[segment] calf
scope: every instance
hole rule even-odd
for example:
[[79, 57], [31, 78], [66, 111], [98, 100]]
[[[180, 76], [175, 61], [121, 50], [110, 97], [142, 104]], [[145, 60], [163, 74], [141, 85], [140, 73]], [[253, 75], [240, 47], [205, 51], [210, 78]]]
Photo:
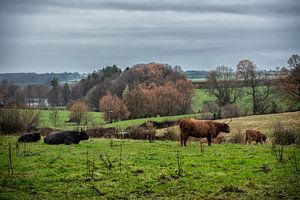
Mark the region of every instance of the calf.
[[[216, 138], [212, 138], [212, 143], [215, 144], [221, 144], [226, 142], [224, 141], [226, 141], [224, 136], [222, 136], [218, 135]], [[208, 142], [207, 138], [202, 138], [201, 140], [200, 138], [200, 143], [204, 144], [202, 143], [208, 143]]]
[[88, 140], [89, 138], [89, 137], [85, 132], [71, 131], [64, 131], [60, 132], [54, 133], [44, 138], [44, 143], [51, 144], [67, 144], [65, 145], [74, 144], [80, 144], [78, 143], [82, 140]]
[[39, 132], [34, 132], [36, 133], [25, 133], [21, 135], [18, 139], [18, 142], [22, 142], [26, 143], [31, 142], [36, 142], [40, 140], [41, 138], [41, 137]]
[[267, 137], [262, 133], [260, 131], [254, 130], [246, 130], [245, 135], [245, 144], [251, 144], [252, 141], [256, 141], [256, 145], [259, 141], [262, 144], [266, 142]]

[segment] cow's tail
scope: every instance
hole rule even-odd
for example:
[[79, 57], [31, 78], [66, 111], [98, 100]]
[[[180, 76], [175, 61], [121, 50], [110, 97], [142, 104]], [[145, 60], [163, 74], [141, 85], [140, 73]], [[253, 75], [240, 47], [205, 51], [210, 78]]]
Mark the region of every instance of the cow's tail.
[[182, 119], [178, 121], [181, 132], [183, 130], [183, 126]]
[[44, 143], [47, 143], [48, 141], [46, 136], [44, 139]]

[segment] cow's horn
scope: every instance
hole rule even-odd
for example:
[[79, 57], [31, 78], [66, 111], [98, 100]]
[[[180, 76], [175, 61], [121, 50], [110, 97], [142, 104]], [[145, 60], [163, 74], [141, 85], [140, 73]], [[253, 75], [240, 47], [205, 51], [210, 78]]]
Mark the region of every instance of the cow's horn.
[[232, 117], [231, 120], [227, 123], [225, 124], [230, 124], [232, 121]]

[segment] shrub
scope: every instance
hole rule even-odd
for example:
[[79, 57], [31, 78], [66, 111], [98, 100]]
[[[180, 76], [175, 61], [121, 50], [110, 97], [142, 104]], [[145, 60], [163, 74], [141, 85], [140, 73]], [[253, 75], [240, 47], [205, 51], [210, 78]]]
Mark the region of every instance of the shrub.
[[115, 95], [108, 94], [101, 99], [99, 103], [100, 110], [104, 113], [104, 117], [106, 121], [110, 122], [110, 123], [117, 120], [121, 120], [126, 119], [128, 118], [130, 113], [129, 112], [127, 107], [122, 100]]
[[205, 120], [217, 119], [218, 112], [219, 108], [217, 104], [215, 102], [207, 101], [205, 101], [202, 110], [202, 116], [201, 118]]
[[276, 122], [274, 125], [274, 137], [273, 142], [274, 144], [287, 145], [293, 144], [297, 141], [298, 143], [300, 136], [300, 134], [297, 134], [296, 130], [291, 128], [286, 130], [281, 122]]
[[0, 113], [0, 131], [7, 134], [10, 134], [19, 132], [36, 130], [36, 128], [39, 124], [40, 118], [40, 112], [36, 111], [32, 109], [25, 109], [23, 110], [11, 108], [6, 108], [8, 109], [2, 109]]
[[79, 125], [83, 123], [85, 123], [86, 124], [88, 120], [88, 113], [89, 109], [85, 102], [81, 101], [76, 101], [70, 106], [69, 110], [70, 110], [69, 118], [70, 116], [70, 121], [74, 121], [75, 122]]
[[237, 133], [234, 135], [229, 139], [229, 143], [239, 144], [243, 144], [244, 142], [244, 136], [241, 131], [239, 127], [238, 129], [238, 133]]
[[221, 109], [221, 116], [222, 118], [226, 118], [239, 117], [240, 115], [239, 107], [237, 105], [233, 104], [228, 104], [224, 106]]
[[156, 139], [161, 140], [165, 140], [178, 141], [179, 139], [179, 137], [176, 133], [173, 128], [169, 128], [160, 136], [156, 136]]

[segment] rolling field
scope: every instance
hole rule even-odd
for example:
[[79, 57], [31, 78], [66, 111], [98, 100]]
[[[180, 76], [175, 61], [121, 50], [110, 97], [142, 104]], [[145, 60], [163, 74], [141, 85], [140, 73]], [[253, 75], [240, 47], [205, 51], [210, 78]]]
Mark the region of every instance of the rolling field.
[[[67, 110], [57, 110], [59, 118], [58, 121], [57, 126], [54, 126], [51, 122], [49, 118], [50, 114], [54, 111], [48, 110], [42, 110], [38, 111], [41, 113], [40, 125], [38, 126], [43, 127], [50, 127], [55, 129], [72, 130], [82, 126], [77, 126], [76, 124], [72, 123], [66, 123], [69, 119], [69, 111]], [[91, 123], [96, 126], [99, 126], [105, 123], [100, 112], [89, 112], [89, 114], [91, 118]]]
[[[210, 147], [204, 144], [204, 152], [201, 152], [199, 143], [189, 140], [187, 147], [180, 147], [178, 142], [164, 141], [151, 142], [138, 140], [94, 139], [83, 141], [78, 145], [47, 145], [41, 141], [37, 143], [16, 145], [17, 136], [0, 136], [0, 199], [300, 199], [300, 146], [291, 145], [284, 148], [284, 163], [279, 163], [270, 144], [264, 145], [248, 145], [232, 144], [214, 145]], [[300, 112], [234, 118], [230, 125], [232, 130], [229, 136], [236, 133], [238, 128], [242, 129], [249, 128], [257, 128], [266, 132], [270, 138], [272, 131], [273, 123], [279, 120], [287, 127], [295, 126], [296, 129], [300, 127]], [[12, 162], [9, 162], [9, 143], [12, 148], [11, 158]], [[12, 164], [13, 172], [9, 174], [9, 168]]]
[[[192, 109], [196, 112], [201, 111], [203, 107], [205, 102], [210, 101], [215, 101], [216, 99], [215, 97], [211, 95], [208, 91], [208, 89], [196, 89], [195, 91], [195, 95], [193, 98], [192, 105]], [[240, 109], [241, 113], [245, 113], [247, 110], [249, 115], [252, 112], [250, 112], [252, 108], [251, 103], [251, 96], [247, 94], [245, 92], [247, 91], [247, 88], [242, 88], [241, 91], [244, 92], [244, 93], [241, 97], [237, 98], [237, 100], [235, 104], [237, 104]], [[284, 112], [288, 111], [289, 107], [289, 106], [286, 102], [282, 102], [278, 96], [274, 95], [273, 94], [272, 101], [273, 101], [277, 103], [277, 110], [280, 112]]]
[[[14, 148], [12, 156], [13, 174], [8, 176], [8, 142], [15, 144], [16, 137], [1, 137], [0, 156], [1, 161], [0, 168], [0, 199], [7, 199], [203, 199], [296, 199], [300, 197], [300, 174], [289, 161], [283, 164], [278, 163], [275, 157], [272, 153], [270, 145], [236, 145], [232, 144], [204, 146], [204, 154], [201, 153], [198, 142], [189, 142], [187, 148], [179, 147], [177, 142], [168, 142], [156, 141], [152, 143], [145, 141], [122, 140], [94, 139], [82, 142], [78, 145], [58, 145], [50, 146], [41, 142], [33, 144], [19, 145], [18, 149]], [[293, 146], [285, 148], [285, 160], [288, 156], [296, 155], [299, 163], [300, 155], [300, 148]]]

